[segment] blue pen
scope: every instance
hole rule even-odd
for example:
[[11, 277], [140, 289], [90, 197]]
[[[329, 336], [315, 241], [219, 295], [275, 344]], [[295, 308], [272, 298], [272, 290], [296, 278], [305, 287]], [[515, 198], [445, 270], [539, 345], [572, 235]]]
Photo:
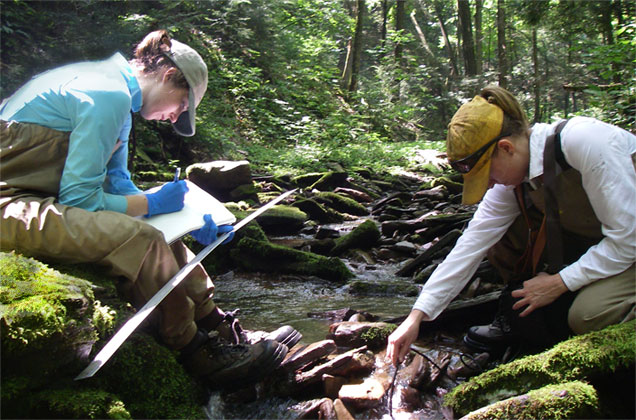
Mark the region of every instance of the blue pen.
[[178, 166], [175, 171], [174, 182], [175, 182], [179, 181], [181, 170], [180, 166], [179, 168]]

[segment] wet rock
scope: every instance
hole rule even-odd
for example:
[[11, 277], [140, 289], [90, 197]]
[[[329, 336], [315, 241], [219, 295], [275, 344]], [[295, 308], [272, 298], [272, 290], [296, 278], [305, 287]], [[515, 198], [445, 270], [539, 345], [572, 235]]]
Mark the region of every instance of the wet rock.
[[340, 370], [345, 366], [354, 360], [354, 355], [367, 351], [367, 346], [361, 346], [363, 347], [356, 348], [337, 356], [328, 362], [315, 367], [306, 372], [298, 372], [295, 376], [294, 380], [297, 385], [302, 386], [321, 381], [324, 374], [329, 374], [334, 375], [336, 371]]
[[421, 266], [427, 263], [436, 256], [436, 252], [441, 251], [444, 247], [453, 245], [461, 235], [461, 230], [453, 230], [445, 235], [437, 242], [426, 250], [412, 261], [400, 269], [396, 274], [399, 276], [410, 276]]
[[454, 380], [461, 377], [465, 378], [474, 376], [483, 372], [486, 368], [486, 364], [490, 358], [490, 354], [485, 352], [474, 356], [465, 355], [459, 359], [457, 363], [452, 366], [449, 366], [447, 372], [450, 378]]
[[348, 291], [351, 295], [358, 296], [419, 296], [420, 288], [410, 282], [390, 280], [388, 281], [376, 281], [354, 280], [349, 283]]
[[351, 384], [342, 386], [339, 393], [338, 398], [344, 403], [353, 407], [358, 410], [363, 410], [377, 406], [386, 392], [383, 386], [377, 379], [371, 378], [366, 378], [362, 384]]
[[342, 376], [336, 376], [328, 374], [324, 374], [322, 378], [323, 385], [324, 389], [324, 394], [328, 397], [334, 399], [338, 397], [338, 393], [341, 387], [348, 382], [348, 379]]
[[331, 399], [327, 398], [323, 398], [314, 402], [301, 413], [296, 419], [319, 419], [332, 420], [337, 418], [333, 403]]
[[341, 399], [335, 399], [334, 402], [334, 408], [336, 412], [337, 418], [339, 420], [353, 420], [355, 419], [344, 404]]
[[371, 220], [366, 220], [366, 221], [357, 226], [353, 231], [335, 240], [336, 245], [331, 252], [332, 255], [339, 255], [348, 250], [353, 248], [368, 249], [374, 246], [380, 238], [380, 233], [375, 223]]
[[337, 229], [332, 228], [323, 226], [320, 226], [317, 231], [315, 237], [315, 239], [322, 240], [320, 239], [333, 238], [337, 238], [339, 237], [339, 233]]
[[395, 325], [382, 322], [366, 322], [362, 323], [356, 322], [349, 322], [348, 321], [331, 324], [329, 331], [328, 338], [333, 339], [338, 346], [349, 347], [367, 345], [371, 348], [377, 349], [386, 345], [386, 339], [396, 327]]
[[288, 372], [293, 372], [303, 368], [335, 352], [337, 347], [333, 340], [323, 340], [297, 349], [292, 354], [287, 356], [281, 365], [284, 370]]

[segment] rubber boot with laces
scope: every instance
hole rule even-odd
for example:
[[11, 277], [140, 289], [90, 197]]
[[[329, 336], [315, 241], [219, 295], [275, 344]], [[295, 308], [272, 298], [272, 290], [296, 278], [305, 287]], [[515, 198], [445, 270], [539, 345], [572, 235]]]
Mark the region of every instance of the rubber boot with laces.
[[[235, 390], [259, 382], [280, 366], [288, 351], [286, 346], [272, 340], [263, 340], [253, 344], [231, 344], [221, 338], [217, 332], [206, 333], [200, 329], [196, 336], [206, 335], [204, 342], [195, 349], [189, 348], [182, 350], [180, 360], [186, 369], [194, 376], [203, 379], [212, 389]], [[195, 336], [195, 340], [200, 341]]]
[[491, 324], [470, 327], [464, 338], [465, 345], [477, 350], [486, 352], [501, 349], [512, 343], [515, 339], [508, 317], [500, 313], [495, 318]]
[[219, 332], [220, 337], [232, 343], [255, 344], [263, 340], [273, 340], [285, 345], [290, 349], [300, 341], [302, 334], [289, 325], [283, 326], [272, 332], [244, 330], [236, 317], [240, 310], [236, 309], [224, 313], [222, 321], [213, 329]]

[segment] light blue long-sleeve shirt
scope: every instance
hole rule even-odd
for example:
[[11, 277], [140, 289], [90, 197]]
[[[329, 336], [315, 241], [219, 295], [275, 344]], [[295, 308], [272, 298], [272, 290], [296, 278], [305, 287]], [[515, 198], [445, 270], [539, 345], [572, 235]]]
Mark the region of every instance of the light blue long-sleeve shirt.
[[125, 213], [127, 208], [126, 195], [142, 193], [130, 180], [130, 174], [127, 169], [128, 139], [132, 124], [131, 110], [136, 113], [142, 106], [141, 90], [130, 66], [121, 54], [117, 53], [108, 59], [100, 61], [71, 64], [38, 75], [0, 105], [0, 119], [35, 124], [70, 133], [68, 152], [61, 179], [58, 199], [60, 203], [85, 209], [90, 211], [111, 210]]

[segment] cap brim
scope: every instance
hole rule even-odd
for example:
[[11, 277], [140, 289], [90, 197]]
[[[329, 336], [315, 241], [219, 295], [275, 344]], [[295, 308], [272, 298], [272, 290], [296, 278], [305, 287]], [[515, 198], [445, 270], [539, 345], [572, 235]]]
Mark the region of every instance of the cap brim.
[[475, 204], [481, 200], [486, 192], [487, 191], [490, 177], [491, 158], [489, 153], [487, 152], [488, 157], [486, 162], [480, 167], [468, 173], [463, 176], [463, 181], [462, 204], [469, 205]]
[[189, 97], [189, 101], [188, 110], [182, 113], [177, 120], [173, 125], [174, 130], [180, 135], [188, 137], [194, 135], [196, 131], [195, 126], [196, 107], [195, 103], [194, 94], [190, 88]]

